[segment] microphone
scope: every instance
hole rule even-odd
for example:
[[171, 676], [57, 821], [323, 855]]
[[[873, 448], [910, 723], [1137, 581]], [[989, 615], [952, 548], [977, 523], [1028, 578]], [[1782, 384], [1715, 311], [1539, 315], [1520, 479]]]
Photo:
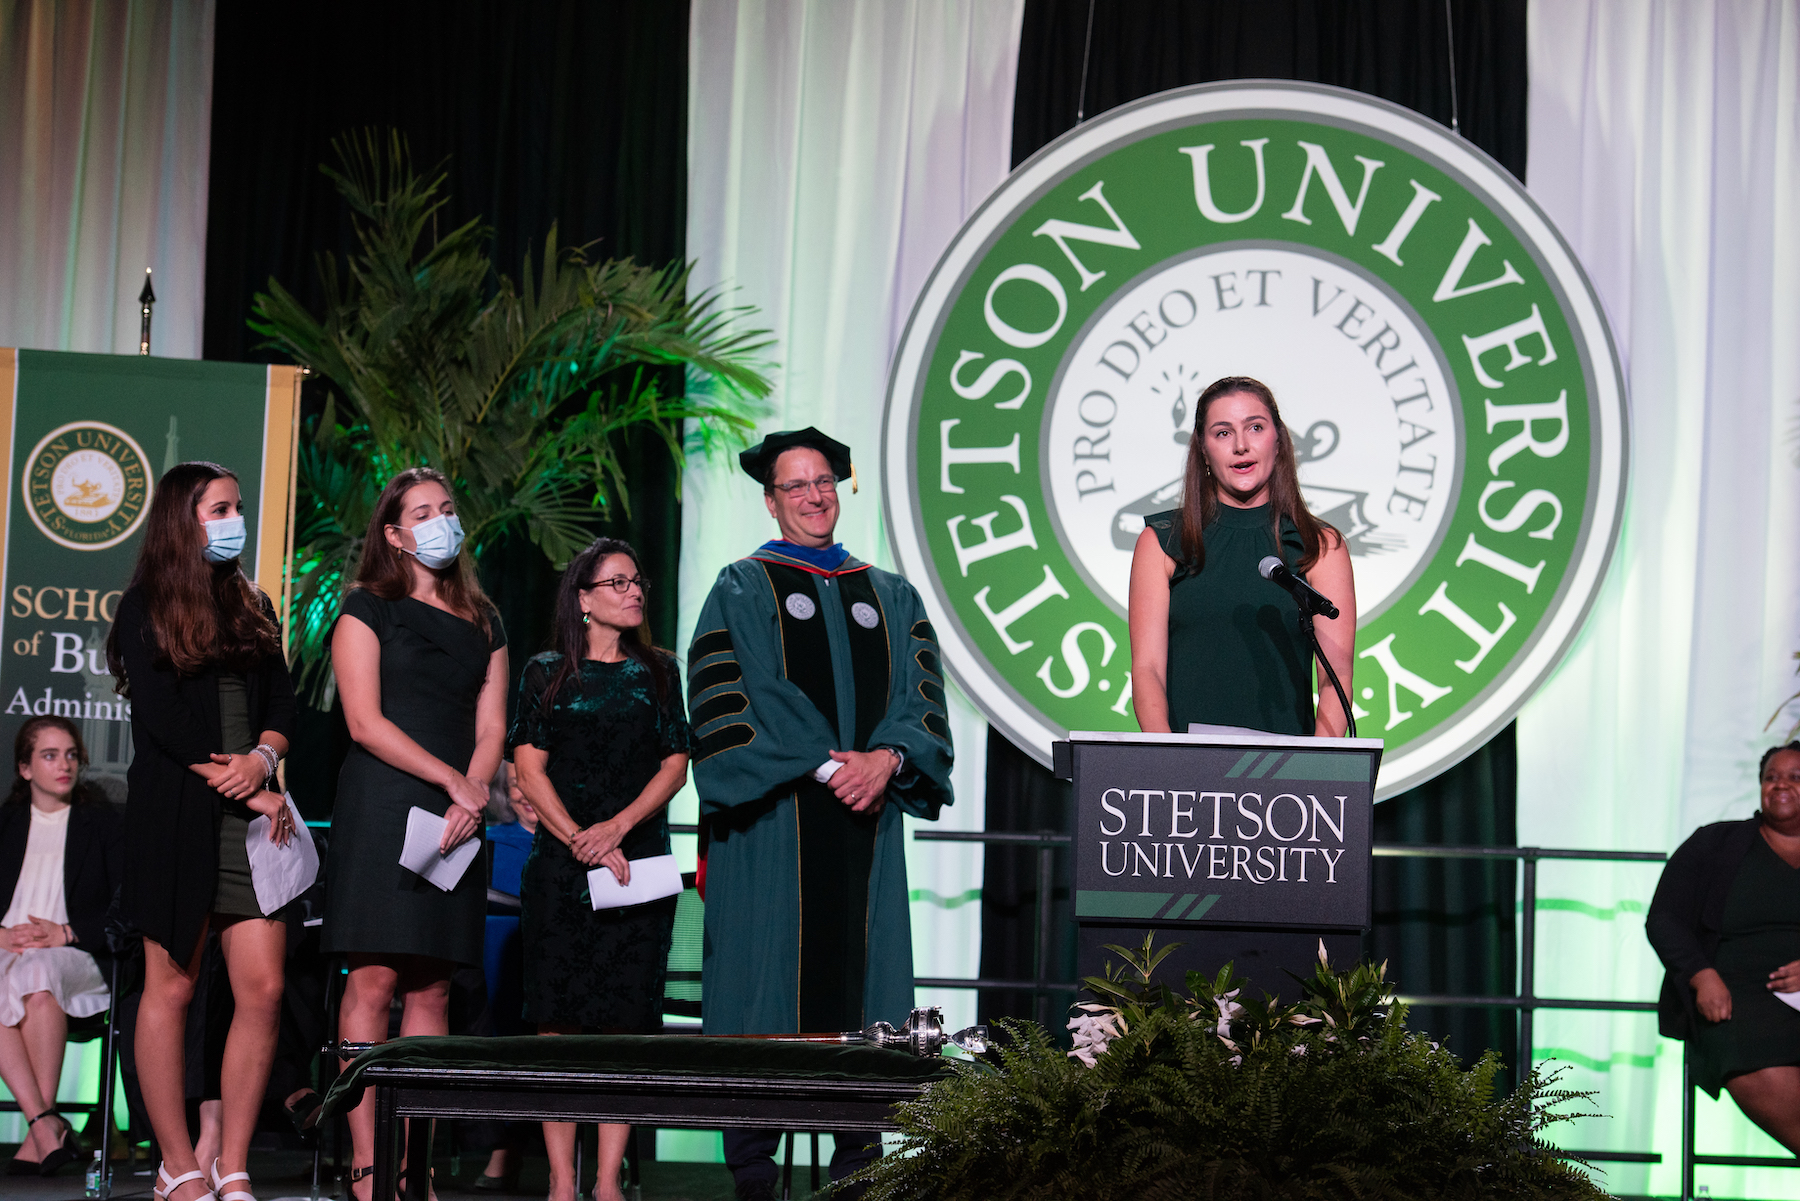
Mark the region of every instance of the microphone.
[[1292, 572], [1279, 557], [1272, 555], [1262, 559], [1258, 566], [1259, 574], [1264, 578], [1282, 587], [1291, 594], [1303, 612], [1321, 614], [1330, 619], [1337, 619], [1340, 610], [1331, 601]]

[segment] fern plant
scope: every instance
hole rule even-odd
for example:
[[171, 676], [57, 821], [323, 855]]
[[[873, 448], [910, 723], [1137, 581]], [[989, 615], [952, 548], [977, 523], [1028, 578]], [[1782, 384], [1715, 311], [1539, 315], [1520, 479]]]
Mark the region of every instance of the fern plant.
[[1138, 951], [1115, 946], [1125, 965], [1086, 982], [1094, 997], [1077, 1016], [1113, 1029], [1086, 1057], [1064, 1051], [1035, 1023], [1005, 1021], [996, 1063], [961, 1063], [898, 1113], [903, 1145], [861, 1173], [872, 1201], [1175, 1201], [1474, 1198], [1591, 1199], [1605, 1197], [1582, 1168], [1557, 1157], [1541, 1136], [1547, 1125], [1583, 1116], [1560, 1108], [1592, 1094], [1554, 1088], [1555, 1077], [1535, 1070], [1507, 1097], [1497, 1097], [1493, 1082], [1502, 1065], [1492, 1051], [1466, 1071], [1452, 1053], [1405, 1028], [1404, 1013], [1381, 966], [1334, 972], [1322, 958], [1294, 1004], [1249, 999], [1229, 964], [1214, 978], [1190, 972], [1186, 995], [1153, 979], [1162, 955], [1148, 940]]
[[[250, 326], [275, 347], [328, 380], [332, 390], [324, 411], [305, 431], [299, 456], [293, 645], [301, 684], [315, 703], [329, 704], [332, 685], [323, 641], [357, 561], [374, 501], [388, 477], [413, 465], [435, 466], [453, 481], [466, 537], [475, 555], [507, 535], [523, 535], [558, 565], [591, 540], [599, 522], [631, 505], [623, 452], [626, 435], [645, 430], [661, 440], [678, 466], [688, 453], [749, 432], [769, 387], [757, 359], [772, 344], [764, 331], [733, 331], [747, 310], [726, 308], [717, 290], [689, 297], [687, 266], [647, 267], [627, 259], [590, 262], [582, 249], [560, 246], [553, 226], [535, 263], [528, 255], [517, 282], [495, 270], [486, 250], [492, 233], [476, 220], [439, 235], [436, 228], [447, 202], [444, 171], [417, 172], [400, 135], [370, 132], [333, 141], [340, 165], [325, 169], [349, 207], [357, 250], [342, 267], [329, 257], [318, 264], [327, 303], [314, 315], [275, 280], [255, 298]], [[685, 395], [670, 394], [666, 367], [686, 370]]]

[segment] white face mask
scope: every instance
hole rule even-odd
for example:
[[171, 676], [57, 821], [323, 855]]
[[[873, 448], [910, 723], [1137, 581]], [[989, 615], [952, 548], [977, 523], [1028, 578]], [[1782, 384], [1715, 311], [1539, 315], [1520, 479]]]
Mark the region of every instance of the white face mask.
[[241, 515], [205, 522], [207, 541], [203, 553], [208, 562], [225, 563], [240, 557], [246, 544], [247, 533], [245, 520]]
[[411, 552], [424, 565], [433, 569], [440, 569], [455, 561], [463, 544], [464, 534], [458, 518], [453, 514], [444, 514], [411, 527], [416, 549]]

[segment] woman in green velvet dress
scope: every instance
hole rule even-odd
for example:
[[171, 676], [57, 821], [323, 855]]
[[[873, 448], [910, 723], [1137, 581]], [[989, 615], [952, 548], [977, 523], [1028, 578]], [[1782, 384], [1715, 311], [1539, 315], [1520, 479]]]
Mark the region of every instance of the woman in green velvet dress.
[[1224, 377], [1204, 390], [1197, 401], [1180, 508], [1149, 516], [1135, 547], [1129, 594], [1133, 706], [1142, 731], [1185, 732], [1191, 723], [1240, 727], [1288, 735], [1342, 736], [1348, 723], [1334, 689], [1320, 686], [1315, 708], [1312, 658], [1298, 631], [1297, 604], [1281, 586], [1260, 577], [1258, 563], [1275, 554], [1340, 609], [1337, 619], [1315, 618], [1316, 638], [1348, 694], [1351, 687], [1356, 611], [1354, 581], [1347, 545], [1340, 533], [1308, 512], [1300, 488], [1292, 439], [1268, 386], [1247, 377]]
[[[685, 781], [693, 743], [673, 656], [652, 646], [644, 616], [644, 582], [632, 547], [616, 539], [600, 539], [572, 560], [559, 587], [554, 650], [531, 659], [521, 677], [514, 719], [508, 737], [520, 789], [541, 820], [521, 883], [525, 1015], [543, 1034], [660, 1032], [664, 977], [677, 898], [595, 911], [590, 898], [586, 873], [597, 866], [608, 868], [621, 885], [629, 883], [631, 861], [670, 853], [666, 804]], [[572, 1201], [575, 1193], [573, 1123], [545, 1123], [551, 1201]], [[622, 1201], [617, 1180], [629, 1126], [601, 1125], [593, 1201]]]

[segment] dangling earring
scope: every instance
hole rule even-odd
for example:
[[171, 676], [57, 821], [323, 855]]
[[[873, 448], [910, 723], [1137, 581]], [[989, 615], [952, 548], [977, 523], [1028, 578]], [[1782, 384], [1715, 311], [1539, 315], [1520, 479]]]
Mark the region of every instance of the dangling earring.
[[591, 623], [590, 615], [584, 611], [582, 615], [582, 620], [584, 627]]

